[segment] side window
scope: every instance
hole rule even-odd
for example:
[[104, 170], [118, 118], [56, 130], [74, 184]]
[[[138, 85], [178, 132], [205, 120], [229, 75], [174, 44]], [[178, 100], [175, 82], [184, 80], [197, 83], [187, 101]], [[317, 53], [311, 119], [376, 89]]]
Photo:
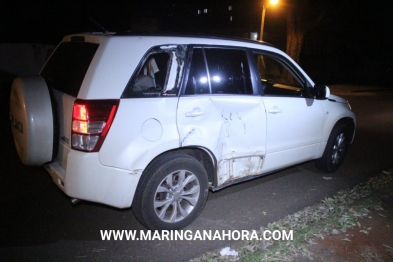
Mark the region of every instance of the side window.
[[254, 56], [260, 76], [265, 95], [291, 96], [298, 97], [302, 96], [303, 87], [304, 85], [302, 83], [284, 63], [277, 58], [265, 55], [259, 54], [255, 54]]
[[168, 70], [170, 66], [169, 62], [171, 58], [171, 54], [164, 52], [160, 53], [155, 53], [148, 56], [143, 63], [139, 70], [137, 74], [128, 85], [126, 92], [123, 96], [132, 97], [150, 97], [159, 96], [162, 92], [165, 86]]
[[253, 94], [249, 67], [246, 52], [243, 50], [211, 48], [195, 48], [193, 53], [190, 71], [186, 87], [185, 94]]
[[158, 54], [153, 54], [149, 56], [142, 67], [136, 80], [134, 83], [134, 89], [139, 90], [153, 89], [157, 89], [162, 90], [165, 83], [170, 55], [167, 53], [156, 53]]
[[143, 97], [177, 96], [180, 84], [181, 72], [183, 72], [184, 62], [186, 54], [186, 46], [178, 45], [180, 46], [174, 46], [164, 46], [156, 47], [149, 52], [151, 53], [147, 55], [141, 63], [134, 74], [123, 93], [122, 98]]
[[207, 70], [204, 57], [203, 49], [199, 48], [193, 49], [192, 62], [187, 83], [186, 87], [185, 94], [189, 95], [196, 94], [209, 94], [211, 93], [210, 89], [210, 85], [208, 81], [208, 77]]
[[246, 52], [242, 50], [226, 49], [205, 49], [208, 65], [211, 85], [213, 94], [252, 94], [251, 80]]

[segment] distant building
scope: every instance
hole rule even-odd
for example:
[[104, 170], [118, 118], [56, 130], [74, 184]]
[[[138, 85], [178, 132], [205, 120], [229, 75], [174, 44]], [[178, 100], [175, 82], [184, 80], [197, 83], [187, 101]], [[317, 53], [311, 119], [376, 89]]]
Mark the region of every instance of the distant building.
[[250, 31], [259, 31], [260, 17], [260, 13], [257, 9], [258, 1], [241, 1], [227, 0], [217, 2], [211, 1], [195, 0], [197, 1], [176, 1], [172, 3], [172, 8], [165, 18], [168, 18], [168, 22], [166, 26], [167, 31], [173, 31], [205, 34], [226, 35], [244, 37], [248, 37]]

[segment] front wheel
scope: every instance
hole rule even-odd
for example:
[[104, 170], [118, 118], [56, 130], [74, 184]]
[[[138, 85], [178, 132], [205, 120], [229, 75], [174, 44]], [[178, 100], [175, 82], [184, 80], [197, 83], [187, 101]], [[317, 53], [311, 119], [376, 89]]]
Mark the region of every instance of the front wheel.
[[323, 171], [330, 172], [335, 172], [339, 167], [342, 163], [346, 154], [349, 144], [350, 139], [349, 134], [349, 129], [347, 125], [343, 123], [338, 123], [333, 129], [328, 140], [325, 150], [321, 158], [317, 159], [315, 163], [317, 168]]
[[187, 155], [181, 154], [172, 154], [161, 158], [146, 169], [138, 185], [132, 205], [133, 211], [138, 220], [148, 228], [160, 230], [164, 229], [171, 230], [184, 228], [197, 218], [205, 205], [208, 193], [208, 181], [206, 172], [202, 165], [195, 159]]

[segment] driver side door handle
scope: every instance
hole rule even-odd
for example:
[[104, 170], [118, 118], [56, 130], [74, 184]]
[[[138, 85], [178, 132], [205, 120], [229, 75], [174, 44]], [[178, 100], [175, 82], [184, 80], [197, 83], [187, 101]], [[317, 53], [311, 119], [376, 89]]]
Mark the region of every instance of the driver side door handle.
[[282, 110], [275, 106], [273, 108], [268, 110], [268, 113], [275, 114], [277, 114], [282, 112]]
[[197, 107], [198, 108], [195, 108], [191, 111], [190, 112], [186, 112], [185, 115], [187, 117], [195, 117], [200, 116], [205, 114], [205, 112], [201, 111], [201, 109]]

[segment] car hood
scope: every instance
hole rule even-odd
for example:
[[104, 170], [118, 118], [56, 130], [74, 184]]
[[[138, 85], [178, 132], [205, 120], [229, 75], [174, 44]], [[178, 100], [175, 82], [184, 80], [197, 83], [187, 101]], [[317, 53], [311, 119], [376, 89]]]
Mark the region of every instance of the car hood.
[[329, 99], [330, 100], [332, 100], [336, 102], [343, 103], [347, 103], [347, 100], [341, 97], [334, 95], [330, 94]]

